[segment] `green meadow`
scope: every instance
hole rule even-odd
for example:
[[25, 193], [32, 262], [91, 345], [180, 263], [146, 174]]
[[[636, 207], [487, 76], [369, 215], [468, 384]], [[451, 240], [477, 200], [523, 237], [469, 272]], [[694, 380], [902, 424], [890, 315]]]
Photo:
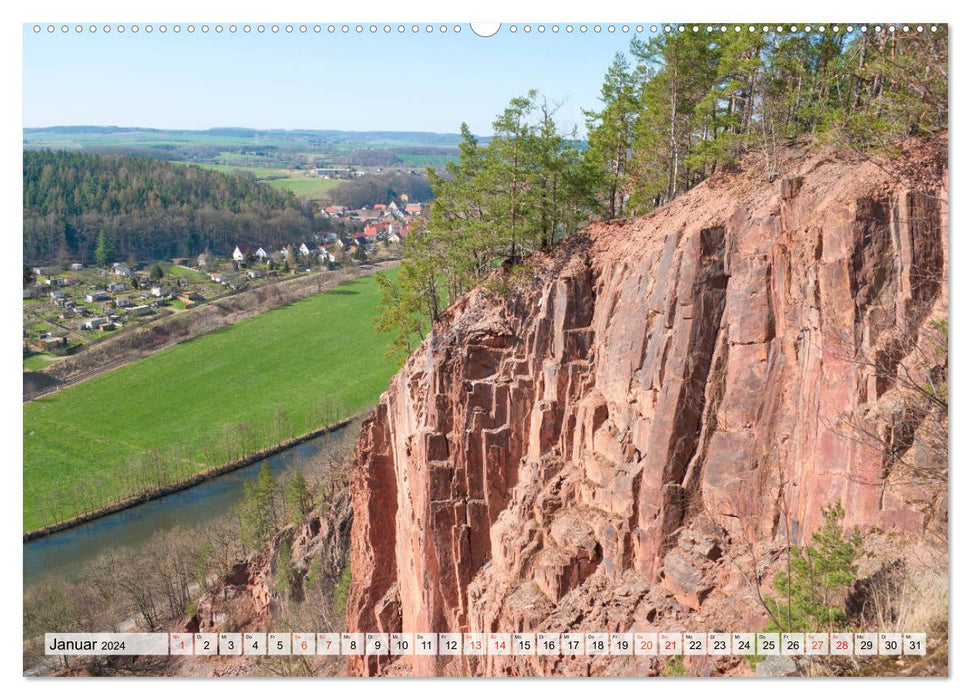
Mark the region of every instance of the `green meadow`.
[[169, 483], [373, 406], [397, 367], [384, 354], [387, 338], [376, 333], [372, 326], [379, 302], [378, 284], [372, 275], [192, 340], [25, 405], [23, 417], [24, 462], [24, 529], [29, 530], [77, 515], [132, 494]]
[[37, 353], [39, 354], [30, 355], [23, 358], [23, 368], [31, 370], [41, 370], [56, 362], [59, 358], [55, 356], [42, 353]]
[[298, 196], [310, 199], [320, 199], [330, 190], [336, 187], [341, 181], [305, 176], [267, 180], [266, 182], [269, 186], [289, 191]]
[[275, 188], [289, 191], [298, 196], [310, 199], [320, 199], [330, 190], [340, 184], [339, 180], [319, 178], [309, 173], [285, 169], [254, 166], [237, 166], [221, 164], [199, 164], [199, 167], [230, 173], [242, 171], [250, 173], [257, 179]]

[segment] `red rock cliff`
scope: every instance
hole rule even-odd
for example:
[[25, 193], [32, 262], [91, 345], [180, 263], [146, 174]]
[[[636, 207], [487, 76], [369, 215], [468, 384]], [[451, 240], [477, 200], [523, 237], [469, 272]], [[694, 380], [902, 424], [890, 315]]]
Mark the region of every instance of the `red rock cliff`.
[[[597, 225], [532, 263], [535, 280], [505, 298], [477, 290], [454, 306], [396, 376], [362, 430], [353, 480], [352, 587], [348, 608], [349, 629], [366, 631], [650, 630], [660, 610], [674, 611], [665, 624], [743, 586], [729, 567], [718, 568], [720, 542], [772, 540], [784, 532], [798, 543], [818, 526], [821, 506], [839, 499], [846, 506], [848, 523], [917, 532], [929, 517], [926, 496], [886, 480], [884, 443], [837, 428], [865, 416], [877, 433], [893, 420], [894, 373], [873, 369], [908, 361], [885, 340], [901, 332], [916, 337], [931, 314], [946, 314], [946, 173], [940, 165], [947, 142], [924, 143], [910, 158], [913, 172], [902, 178], [873, 163], [799, 146], [789, 150], [782, 179], [771, 182], [751, 171], [715, 176], [652, 215], [630, 221]], [[353, 662], [353, 672], [460, 673], [587, 673], [613, 661], [474, 661], [412, 656], [389, 669], [379, 661]], [[644, 659], [630, 659], [612, 671], [636, 673]], [[735, 615], [759, 614], [736, 600]]]

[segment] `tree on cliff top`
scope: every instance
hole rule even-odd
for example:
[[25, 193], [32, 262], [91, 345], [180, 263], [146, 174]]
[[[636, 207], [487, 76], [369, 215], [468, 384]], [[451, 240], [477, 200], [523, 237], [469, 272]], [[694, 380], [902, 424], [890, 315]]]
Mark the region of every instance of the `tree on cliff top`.
[[[595, 160], [600, 174], [597, 190], [608, 217], [642, 214], [662, 205], [755, 148], [762, 152], [768, 178], [777, 176], [779, 144], [788, 138], [809, 135], [842, 148], [893, 155], [897, 143], [906, 137], [930, 135], [948, 128], [948, 43], [946, 26], [925, 27], [926, 31], [901, 31], [901, 27], [871, 26], [850, 29], [777, 31], [669, 31], [645, 41], [633, 40], [629, 52], [634, 61], [616, 58], [607, 71], [599, 110], [588, 112], [588, 157]], [[615, 204], [626, 201], [621, 212]]]
[[448, 164], [444, 175], [428, 170], [435, 196], [425, 217], [415, 224], [404, 242], [405, 257], [396, 280], [382, 282], [382, 309], [376, 324], [380, 330], [394, 332], [393, 352], [408, 349], [438, 317], [441, 308], [455, 301], [504, 264], [514, 263], [572, 234], [595, 216], [593, 170], [572, 135], [560, 133], [554, 119], [556, 107], [531, 90], [527, 95], [513, 99], [493, 124], [494, 134], [487, 146], [480, 145], [467, 126], [462, 124], [458, 158]]

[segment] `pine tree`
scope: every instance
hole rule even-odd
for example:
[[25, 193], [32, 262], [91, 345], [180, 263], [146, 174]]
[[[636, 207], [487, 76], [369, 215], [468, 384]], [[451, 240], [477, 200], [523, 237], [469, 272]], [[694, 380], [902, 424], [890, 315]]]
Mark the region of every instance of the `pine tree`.
[[269, 464], [264, 462], [256, 480], [244, 482], [244, 496], [238, 508], [241, 532], [241, 540], [245, 548], [251, 551], [259, 550], [266, 545], [278, 525], [278, 511], [277, 504], [278, 488], [269, 468]]
[[274, 563], [274, 571], [272, 579], [273, 589], [284, 601], [288, 601], [295, 597], [297, 582], [296, 573], [292, 561], [291, 544], [286, 540], [281, 540]]
[[428, 176], [435, 196], [425, 217], [415, 225], [403, 244], [405, 256], [395, 281], [380, 279], [382, 304], [375, 328], [393, 334], [388, 353], [404, 356], [438, 318], [442, 306], [452, 303], [482, 281], [500, 265], [513, 262], [570, 234], [591, 217], [594, 207], [593, 170], [580, 154], [578, 147], [557, 130], [553, 117], [556, 109], [534, 92], [513, 100], [496, 121], [494, 135], [487, 147], [481, 147], [466, 125], [462, 124], [458, 158], [447, 165], [444, 176], [429, 169]]
[[113, 243], [103, 230], [98, 235], [97, 244], [95, 250], [95, 259], [99, 266], [106, 267], [115, 261], [115, 251]]
[[845, 597], [850, 586], [856, 578], [857, 561], [862, 552], [862, 538], [857, 528], [849, 533], [844, 532], [843, 521], [845, 513], [840, 501], [823, 507], [824, 525], [811, 536], [811, 544], [804, 547], [791, 547], [789, 553], [790, 558], [787, 570], [779, 571], [773, 581], [773, 586], [780, 595], [779, 600], [766, 596], [766, 603], [773, 619], [771, 627], [783, 631], [824, 631], [838, 629], [845, 621]]
[[306, 481], [301, 472], [297, 471], [287, 484], [284, 491], [284, 501], [286, 514], [288, 522], [292, 524], [299, 523], [310, 509], [312, 505], [312, 499]]
[[620, 216], [623, 210], [623, 196], [629, 176], [628, 163], [633, 145], [637, 120], [640, 110], [637, 86], [641, 79], [631, 67], [625, 54], [617, 53], [606, 74], [600, 96], [603, 106], [601, 111], [584, 111], [587, 122], [589, 147], [585, 155], [598, 175], [596, 185], [599, 197], [605, 204], [605, 215], [608, 219]]

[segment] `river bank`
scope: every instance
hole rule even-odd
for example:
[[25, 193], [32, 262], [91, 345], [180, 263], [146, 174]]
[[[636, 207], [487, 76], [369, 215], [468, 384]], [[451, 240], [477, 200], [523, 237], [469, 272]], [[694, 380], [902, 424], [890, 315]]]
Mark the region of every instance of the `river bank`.
[[220, 476], [258, 463], [322, 435], [344, 428], [368, 412], [364, 411], [340, 421], [305, 433], [242, 457], [203, 471], [189, 478], [123, 499], [64, 521], [25, 532], [22, 541], [26, 543], [91, 522], [194, 487]]
[[244, 496], [246, 483], [256, 479], [265, 461], [276, 481], [282, 485], [300, 471], [310, 484], [319, 483], [353, 450], [362, 417], [356, 416], [343, 421], [343, 425], [282, 450], [267, 458], [213, 477], [192, 487], [173, 492], [55, 533], [23, 543], [23, 579], [25, 590], [46, 581], [55, 585], [84, 579], [101, 568], [93, 563], [105, 555], [112, 555], [120, 561], [129, 561], [135, 552], [145, 552], [175, 533], [199, 533], [192, 540], [224, 536], [231, 540], [238, 537], [237, 509]]

